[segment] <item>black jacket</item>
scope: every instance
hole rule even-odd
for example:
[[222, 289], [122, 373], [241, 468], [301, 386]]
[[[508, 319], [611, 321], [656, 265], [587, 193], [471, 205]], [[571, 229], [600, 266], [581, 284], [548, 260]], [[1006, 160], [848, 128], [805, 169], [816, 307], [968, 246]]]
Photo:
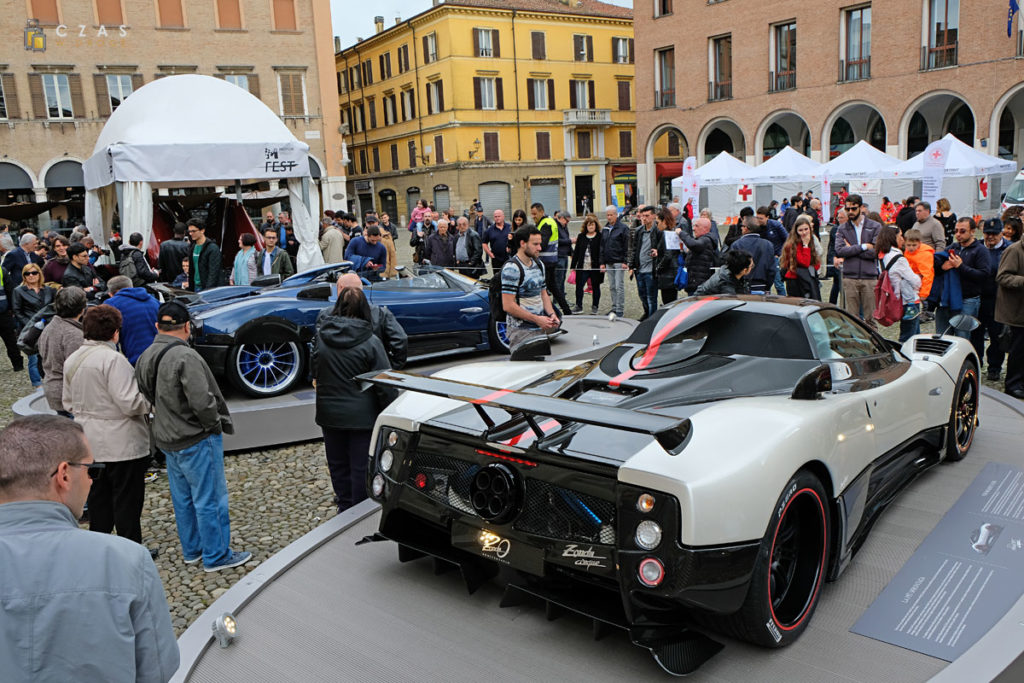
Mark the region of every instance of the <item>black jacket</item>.
[[748, 277], [750, 284], [765, 285], [769, 287], [774, 283], [776, 269], [773, 249], [771, 242], [754, 233], [747, 233], [733, 243], [730, 249], [735, 250], [745, 250], [751, 254], [755, 265]]
[[711, 277], [714, 257], [717, 250], [713, 238], [710, 233], [697, 238], [692, 237], [683, 232], [680, 237], [689, 251], [685, 261], [688, 273], [687, 292], [692, 294], [697, 288]]
[[[93, 280], [98, 279], [98, 275], [93, 266], [86, 264], [82, 270], [70, 262], [64, 272], [62, 280], [62, 286], [66, 287], [71, 286], [76, 286], [84, 289], [93, 287]], [[101, 281], [99, 289], [103, 286]]]
[[431, 265], [442, 267], [449, 267], [455, 265], [455, 239], [451, 232], [447, 232], [443, 238], [439, 232], [432, 232], [426, 239], [425, 248], [423, 254], [423, 258], [430, 261]]
[[[56, 290], [44, 285], [38, 293], [23, 284], [14, 289], [13, 296], [13, 314], [21, 327], [27, 325], [36, 312], [48, 304], [53, 302]], [[5, 289], [7, 284], [5, 279]]]
[[[393, 314], [388, 308], [371, 304], [372, 330], [374, 334], [383, 344], [392, 368], [401, 369], [406, 365], [408, 352], [408, 336]], [[316, 328], [319, 329], [331, 314], [331, 309], [323, 309], [317, 317]]]
[[975, 239], [968, 248], [964, 248], [958, 243], [948, 250], [951, 253], [955, 252], [962, 260], [961, 266], [957, 270], [960, 276], [962, 296], [965, 299], [981, 296], [982, 292], [990, 281], [994, 281], [995, 274], [991, 269], [991, 263], [987, 249], [981, 240]]
[[[138, 287], [145, 284], [157, 281], [158, 276], [150, 267], [143, 253], [139, 248], [130, 246], [122, 246], [120, 252], [122, 262], [127, 256], [131, 258], [136, 270], [136, 275], [132, 279], [132, 287]], [[180, 269], [180, 260], [179, 262], [179, 271]]]
[[14, 317], [14, 295], [15, 285], [7, 267], [0, 265], [1, 274], [3, 285], [3, 296], [0, 302], [0, 315]]
[[[653, 273], [657, 276], [661, 268], [660, 262], [665, 255], [665, 248], [664, 233], [654, 225], [651, 230], [651, 237], [650, 248], [657, 250], [658, 254], [654, 261], [653, 268]], [[636, 272], [640, 272], [640, 254], [645, 228], [642, 226], [635, 231], [634, 238], [634, 247], [631, 260], [629, 265], [632, 270]]]
[[695, 293], [698, 296], [714, 295], [719, 294], [729, 295], [750, 293], [749, 285], [744, 278], [737, 280], [726, 267], [721, 267], [708, 280], [698, 287]]
[[626, 263], [629, 245], [629, 230], [620, 218], [613, 224], [604, 226], [601, 232], [601, 258], [600, 263], [606, 266], [617, 263]]
[[593, 238], [588, 238], [584, 235], [579, 235], [574, 246], [570, 264], [570, 268], [574, 270], [582, 269], [586, 253], [589, 248], [591, 263], [591, 269], [596, 274], [590, 277], [594, 286], [600, 285], [603, 281], [603, 275], [598, 271], [602, 262], [602, 235], [599, 230]]
[[190, 254], [190, 243], [186, 240], [171, 239], [161, 243], [158, 259], [158, 267], [160, 270], [160, 276], [164, 282], [173, 282], [178, 275], [184, 273], [181, 264], [183, 259]]
[[[198, 265], [195, 258], [191, 256], [194, 247], [191, 243], [188, 247], [191, 261], [189, 276], [189, 290], [195, 292], [211, 289], [223, 284], [222, 261], [221, 252], [217, 244], [208, 239], [203, 245], [198, 258]], [[200, 278], [200, 289], [196, 290], [195, 275], [198, 271]]]
[[311, 370], [316, 382], [316, 424], [333, 429], [367, 431], [371, 430], [378, 415], [398, 394], [395, 390], [376, 386], [364, 391], [356, 377], [367, 372], [387, 370], [391, 367], [382, 343], [373, 333], [371, 323], [364, 320], [331, 315], [326, 317], [317, 332], [311, 356]]

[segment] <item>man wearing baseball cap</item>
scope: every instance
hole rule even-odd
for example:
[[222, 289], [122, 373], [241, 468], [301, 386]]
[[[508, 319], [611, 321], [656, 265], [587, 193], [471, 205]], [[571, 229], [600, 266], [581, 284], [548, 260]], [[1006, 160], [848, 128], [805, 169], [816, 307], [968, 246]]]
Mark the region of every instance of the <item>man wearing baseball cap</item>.
[[[983, 239], [990, 262], [990, 275], [982, 288], [979, 315], [980, 326], [971, 332], [971, 341], [980, 359], [985, 359], [987, 366], [987, 378], [991, 381], [998, 381], [1001, 375], [1005, 354], [998, 340], [1002, 325], [995, 321], [995, 311], [997, 288], [995, 277], [998, 270], [1001, 257], [1011, 242], [1002, 236], [1003, 224], [999, 217], [994, 217], [983, 222]], [[986, 332], [990, 341], [986, 355], [984, 351]]]
[[136, 376], [141, 392], [153, 404], [154, 416], [152, 431], [155, 443], [166, 455], [168, 481], [185, 564], [194, 564], [202, 560], [205, 571], [212, 572], [246, 563], [251, 559], [251, 553], [231, 550], [227, 489], [224, 471], [222, 433], [233, 433], [232, 421], [225, 401], [211, 371], [201, 356], [187, 344], [192, 329], [188, 310], [182, 303], [173, 300], [160, 305], [157, 314], [157, 335], [152, 344], [139, 358], [136, 365]]

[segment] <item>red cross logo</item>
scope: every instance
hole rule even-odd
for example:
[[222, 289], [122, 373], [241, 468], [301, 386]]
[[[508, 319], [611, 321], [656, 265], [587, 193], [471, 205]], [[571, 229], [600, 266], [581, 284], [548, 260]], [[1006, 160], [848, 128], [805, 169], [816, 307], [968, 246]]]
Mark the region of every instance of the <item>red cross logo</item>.
[[698, 183], [695, 181], [694, 181], [691, 186], [691, 189], [695, 192], [697, 191], [698, 187]]
[[743, 201], [747, 201], [750, 197], [753, 191], [745, 184], [738, 190], [738, 194], [742, 199]]
[[943, 155], [941, 150], [936, 149], [932, 152], [931, 157], [935, 160], [941, 159]]
[[985, 177], [982, 177], [979, 181], [979, 189], [981, 194], [981, 198], [987, 198], [989, 185]]

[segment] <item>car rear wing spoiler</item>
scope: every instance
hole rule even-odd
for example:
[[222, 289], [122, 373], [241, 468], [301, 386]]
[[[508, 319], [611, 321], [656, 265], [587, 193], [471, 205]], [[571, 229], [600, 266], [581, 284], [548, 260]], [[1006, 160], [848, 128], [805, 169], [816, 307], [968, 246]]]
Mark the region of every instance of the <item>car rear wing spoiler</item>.
[[546, 434], [535, 418], [540, 416], [561, 421], [607, 427], [653, 436], [667, 452], [674, 455], [681, 451], [691, 428], [691, 420], [608, 406], [577, 402], [565, 399], [490, 387], [402, 372], [387, 371], [375, 375], [368, 373], [357, 378], [369, 383], [466, 402], [473, 406], [491, 431], [496, 427], [494, 420], [482, 409], [486, 406], [502, 409], [514, 416], [521, 414], [540, 440]]

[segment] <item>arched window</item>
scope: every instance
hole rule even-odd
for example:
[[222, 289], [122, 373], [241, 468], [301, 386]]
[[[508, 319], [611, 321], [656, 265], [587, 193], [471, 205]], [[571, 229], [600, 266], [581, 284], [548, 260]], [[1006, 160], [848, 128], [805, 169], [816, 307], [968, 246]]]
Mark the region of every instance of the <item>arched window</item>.
[[853, 146], [855, 142], [853, 129], [845, 118], [841, 117], [834, 122], [830, 135], [829, 152], [829, 158], [835, 158], [848, 150]]
[[969, 109], [965, 104], [961, 104], [956, 110], [949, 121], [948, 128], [948, 132], [953, 134], [956, 138], [968, 145], [973, 147], [975, 130], [974, 119]]
[[907, 148], [907, 152], [908, 158], [924, 151], [927, 146], [929, 141], [929, 137], [927, 124], [923, 116], [919, 112], [915, 112], [911, 119], [908, 129]]
[[773, 123], [768, 128], [764, 136], [764, 145], [763, 160], [769, 159], [791, 143], [788, 133], [777, 123]]

